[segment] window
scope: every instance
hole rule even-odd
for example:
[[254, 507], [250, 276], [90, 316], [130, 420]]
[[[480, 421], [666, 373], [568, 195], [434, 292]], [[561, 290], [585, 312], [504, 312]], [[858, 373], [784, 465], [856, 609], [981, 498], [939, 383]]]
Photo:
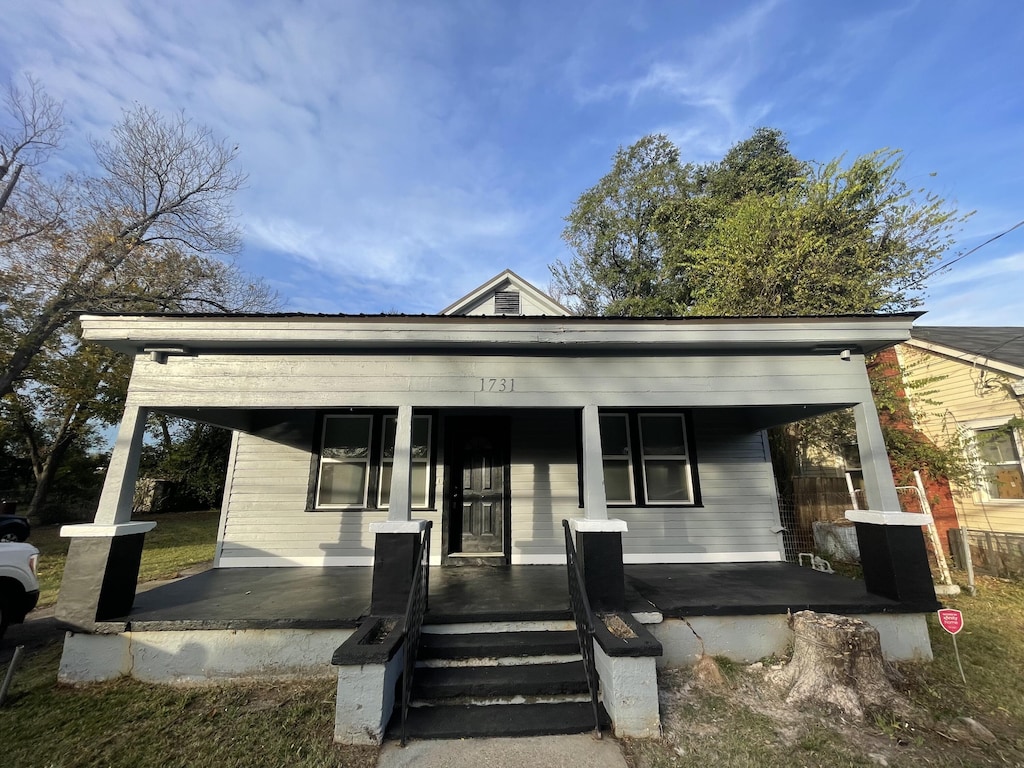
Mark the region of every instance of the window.
[[369, 474], [370, 442], [373, 417], [369, 415], [345, 415], [341, 416], [327, 416], [324, 420], [323, 435], [317, 493], [317, 506], [342, 507], [365, 507]]
[[680, 413], [601, 413], [600, 418], [602, 452], [607, 502], [611, 504], [635, 504], [637, 499], [644, 505], [689, 505], [695, 503], [696, 497], [693, 486], [692, 461], [688, 448], [687, 427], [684, 415]]
[[1004, 426], [988, 429], [979, 429], [975, 431], [975, 442], [981, 464], [983, 488], [990, 499], [1002, 499], [1017, 500], [1024, 499], [1024, 469], [1021, 462], [1019, 435], [1011, 426]]
[[[387, 508], [389, 501], [396, 433], [396, 417], [393, 413], [367, 412], [358, 414], [328, 415], [324, 418], [315, 496], [316, 508]], [[432, 466], [432, 417], [418, 414], [413, 418], [412, 453], [412, 507], [425, 508], [431, 505], [430, 481]]]
[[628, 419], [627, 414], [601, 414], [600, 419], [600, 426], [606, 498], [609, 503], [633, 504], [634, 500], [634, 492]]
[[[411, 502], [414, 508], [427, 508], [429, 498], [431, 418], [427, 416], [414, 416], [412, 437]], [[383, 437], [381, 451], [379, 494], [379, 507], [384, 508], [388, 507], [390, 493], [396, 434], [396, 416], [385, 416], [383, 420]]]

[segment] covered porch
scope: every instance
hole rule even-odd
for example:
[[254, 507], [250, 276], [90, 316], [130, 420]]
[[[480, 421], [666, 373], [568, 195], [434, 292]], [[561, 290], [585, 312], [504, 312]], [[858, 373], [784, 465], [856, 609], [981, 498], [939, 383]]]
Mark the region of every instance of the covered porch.
[[[293, 567], [269, 569], [213, 569], [139, 594], [130, 613], [106, 623], [108, 629], [131, 631], [354, 628], [371, 613], [372, 567], [325, 568]], [[902, 602], [868, 592], [864, 581], [820, 572], [782, 562], [766, 563], [643, 564], [625, 565], [626, 610], [653, 623], [664, 618], [775, 615], [807, 610], [848, 614], [894, 614], [927, 612], [939, 607], [935, 601]], [[475, 568], [431, 567], [429, 579], [429, 604], [423, 620], [428, 624], [447, 624], [513, 621], [571, 620], [566, 566], [532, 566]]]

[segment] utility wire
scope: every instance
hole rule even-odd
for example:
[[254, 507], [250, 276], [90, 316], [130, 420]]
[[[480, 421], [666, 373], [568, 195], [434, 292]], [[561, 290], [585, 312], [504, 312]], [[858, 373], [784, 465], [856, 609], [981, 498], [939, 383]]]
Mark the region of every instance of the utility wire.
[[1024, 225], [1024, 219], [1006, 230], [992, 237], [984, 242], [949, 261], [938, 266], [924, 275], [915, 282], [916, 286], [933, 275], [947, 268], [1007, 234]]

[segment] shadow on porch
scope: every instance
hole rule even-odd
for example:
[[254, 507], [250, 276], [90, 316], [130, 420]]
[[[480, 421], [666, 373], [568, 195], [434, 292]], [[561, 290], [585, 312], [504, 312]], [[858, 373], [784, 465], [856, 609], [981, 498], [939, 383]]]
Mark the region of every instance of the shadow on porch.
[[[130, 615], [117, 621], [133, 630], [301, 628], [308, 629], [355, 628], [370, 611], [372, 567], [216, 568], [139, 594]], [[867, 593], [864, 582], [783, 563], [651, 564], [625, 566], [627, 606], [632, 613], [659, 613], [665, 618], [736, 615], [771, 615], [808, 609], [847, 614], [927, 612], [939, 607], [937, 603], [910, 604]], [[565, 566], [522, 565], [502, 567], [431, 568], [427, 624], [514, 620], [571, 619]]]

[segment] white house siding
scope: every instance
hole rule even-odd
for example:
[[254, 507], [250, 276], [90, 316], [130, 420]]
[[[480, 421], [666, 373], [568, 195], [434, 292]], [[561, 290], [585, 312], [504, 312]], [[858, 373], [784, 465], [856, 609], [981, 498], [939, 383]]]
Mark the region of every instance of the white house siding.
[[[927, 435], [941, 445], [948, 434], [955, 434], [958, 429], [968, 429], [1005, 423], [1014, 417], [1024, 417], [1024, 403], [1012, 395], [1009, 385], [1017, 378], [978, 365], [908, 345], [899, 345], [897, 349], [905, 377], [910, 380], [933, 380], [923, 386], [925, 393], [914, 409], [915, 424]], [[954, 488], [954, 501], [963, 528], [1024, 533], [1024, 503], [1009, 500], [987, 499], [981, 491]]]
[[836, 355], [632, 356], [626, 354], [597, 357], [414, 354], [318, 355], [288, 355], [203, 353], [195, 357], [170, 356], [164, 365], [141, 356], [137, 359], [129, 392], [130, 404], [181, 409], [208, 407], [267, 408], [330, 408], [339, 406], [372, 407], [408, 405], [424, 407], [578, 407], [588, 403], [612, 407], [708, 407], [741, 405], [850, 404], [864, 401], [869, 388], [861, 359], [845, 362]]
[[[307, 511], [312, 454], [314, 413], [297, 411], [286, 442], [270, 433], [258, 435], [238, 433], [228, 473], [217, 562], [220, 567], [311, 565], [370, 565], [373, 561], [373, 536], [368, 525], [387, 519], [387, 510], [325, 510]], [[415, 512], [415, 517], [433, 518], [435, 526], [434, 552], [439, 552], [439, 514]]]
[[[285, 441], [268, 429], [257, 435], [238, 433], [232, 456], [218, 556], [218, 566], [371, 565], [374, 539], [368, 525], [386, 519], [386, 510], [307, 510], [315, 414], [297, 411]], [[736, 411], [694, 411], [698, 468], [703, 500], [702, 507], [611, 508], [609, 515], [627, 520], [630, 529], [624, 537], [625, 556], [630, 562], [706, 562], [780, 559], [779, 539], [770, 529], [778, 525], [778, 507], [770, 463], [761, 434], [744, 428]], [[570, 409], [511, 410], [511, 562], [528, 564], [564, 562], [563, 519], [584, 516], [579, 504], [576, 416]], [[435, 522], [432, 546], [435, 561], [440, 558], [441, 515], [439, 510], [412, 514]], [[436, 498], [442, 499], [443, 457], [438, 457]]]
[[697, 470], [702, 498], [702, 506], [654, 507], [609, 510], [609, 515], [626, 520], [629, 531], [623, 538], [625, 562], [729, 562], [779, 560], [783, 558], [781, 536], [771, 530], [779, 527], [779, 505], [767, 443], [763, 433], [744, 427], [739, 411], [697, 411], [693, 412], [695, 438], [694, 451], [698, 460]]
[[579, 501], [576, 417], [571, 410], [513, 411], [511, 419], [511, 449], [510, 466], [511, 488], [511, 563], [565, 563], [565, 547], [561, 520], [584, 516]]

